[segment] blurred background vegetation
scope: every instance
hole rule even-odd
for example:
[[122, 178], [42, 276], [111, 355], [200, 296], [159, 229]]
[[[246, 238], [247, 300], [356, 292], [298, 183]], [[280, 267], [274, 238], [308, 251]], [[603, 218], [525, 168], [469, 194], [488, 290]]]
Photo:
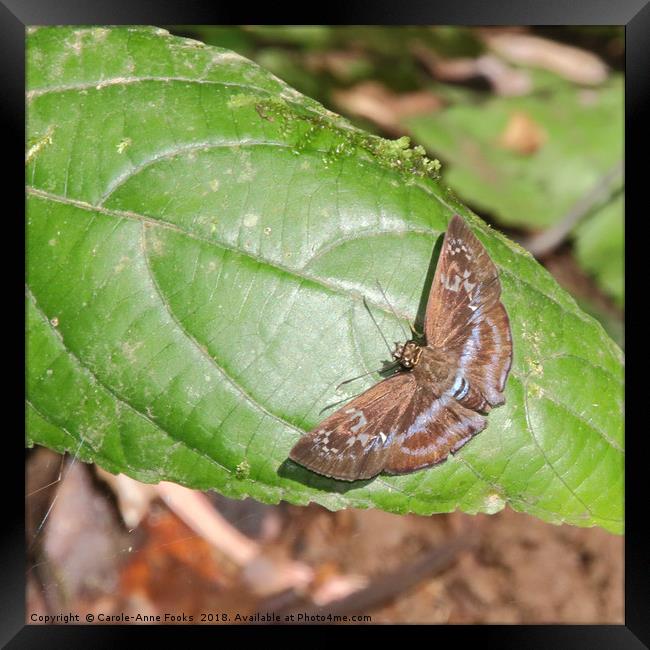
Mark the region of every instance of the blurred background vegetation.
[[486, 28], [407, 26], [166, 26], [173, 33], [229, 49], [257, 62], [304, 94], [310, 96], [363, 129], [388, 138], [406, 136], [442, 162], [442, 180], [476, 213], [530, 250], [574, 297], [583, 309], [597, 318], [619, 345], [623, 346], [624, 274], [623, 249], [623, 96], [624, 34], [622, 27]]

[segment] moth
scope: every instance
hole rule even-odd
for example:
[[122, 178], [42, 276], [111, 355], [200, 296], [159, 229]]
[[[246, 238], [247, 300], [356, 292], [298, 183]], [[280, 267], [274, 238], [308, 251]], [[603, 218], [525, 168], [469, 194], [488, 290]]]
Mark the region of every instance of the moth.
[[458, 214], [451, 219], [445, 235], [428, 299], [424, 324], [424, 340], [419, 342], [414, 339], [396, 345], [392, 355], [399, 369], [323, 420], [316, 428], [302, 436], [289, 453], [291, 460], [321, 475], [348, 481], [370, 478], [380, 473], [405, 474], [437, 464], [458, 450], [487, 426], [486, 416], [492, 408], [506, 403], [503, 393], [512, 362], [512, 340], [508, 315], [500, 299], [501, 287], [497, 270], [484, 247]]

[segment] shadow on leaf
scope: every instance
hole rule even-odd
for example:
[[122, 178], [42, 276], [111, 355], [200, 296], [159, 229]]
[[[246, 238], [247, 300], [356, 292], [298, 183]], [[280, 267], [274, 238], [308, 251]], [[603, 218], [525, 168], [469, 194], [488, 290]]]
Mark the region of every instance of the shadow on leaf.
[[343, 494], [353, 489], [357, 489], [362, 488], [374, 481], [376, 477], [370, 479], [353, 481], [344, 481], [326, 477], [315, 473], [288, 459], [286, 459], [278, 469], [277, 474], [283, 478], [296, 481], [308, 487], [326, 492]]

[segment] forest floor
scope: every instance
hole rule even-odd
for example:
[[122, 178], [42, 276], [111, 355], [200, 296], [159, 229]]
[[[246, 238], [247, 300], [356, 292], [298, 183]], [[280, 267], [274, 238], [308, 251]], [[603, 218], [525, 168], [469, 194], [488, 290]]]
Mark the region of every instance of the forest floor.
[[[128, 480], [128, 492], [108, 488], [92, 467], [76, 462], [62, 473], [60, 456], [38, 447], [28, 453], [28, 528], [30, 563], [28, 571], [27, 616], [65, 611], [100, 614], [159, 614], [182, 612], [200, 622], [202, 613], [222, 613], [235, 623], [237, 614], [249, 616], [258, 612], [311, 611], [369, 615], [371, 623], [513, 623], [622, 624], [624, 620], [624, 538], [599, 529], [552, 525], [508, 508], [497, 514], [472, 516], [459, 513], [432, 516], [396, 515], [376, 510], [345, 510], [333, 513], [319, 506], [264, 505], [252, 500], [234, 501], [210, 492], [209, 497], [181, 488], [181, 510], [170, 509], [156, 487]], [[212, 542], [182, 521], [195, 498], [203, 499], [207, 509], [201, 517], [219, 522]], [[151, 495], [141, 504], [142, 516], [137, 525], [125, 525], [124, 495], [135, 505], [144, 493]], [[219, 536], [232, 538], [229, 549], [219, 548]], [[320, 587], [322, 605], [313, 597]], [[306, 572], [310, 577], [295, 589]], [[458, 549], [458, 539], [468, 544]]]

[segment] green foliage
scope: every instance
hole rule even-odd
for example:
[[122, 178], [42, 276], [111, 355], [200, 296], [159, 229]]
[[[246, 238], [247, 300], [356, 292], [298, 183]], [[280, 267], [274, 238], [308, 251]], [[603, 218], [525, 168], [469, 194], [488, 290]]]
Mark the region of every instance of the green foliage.
[[[536, 92], [520, 97], [498, 97], [464, 93], [464, 100], [436, 114], [408, 119], [405, 124], [418, 142], [440, 157], [445, 165], [445, 179], [458, 193], [461, 198], [494, 215], [503, 224], [531, 229], [542, 229], [558, 221], [586, 194], [592, 191], [606, 173], [622, 159], [623, 85], [621, 77], [616, 75], [600, 88], [581, 88], [548, 74], [535, 74]], [[535, 152], [527, 155], [505, 148], [500, 142], [510, 120], [516, 114], [524, 115], [542, 131], [544, 141]]]
[[624, 307], [624, 249], [623, 196], [619, 195], [599, 209], [585, 221], [579, 225], [575, 232], [576, 250], [576, 257], [581, 266], [595, 277], [598, 283], [608, 294], [612, 296], [618, 305]]
[[399, 26], [179, 26], [171, 30], [183, 36], [190, 35], [211, 45], [231, 49], [250, 58], [303, 93], [328, 105], [332, 105], [332, 91], [366, 80], [377, 80], [396, 91], [413, 90], [430, 83], [430, 76], [413, 55], [414, 48], [425, 46], [442, 56], [474, 56], [482, 53], [484, 47], [470, 29], [458, 27]]
[[[496, 512], [506, 504], [550, 521], [622, 531], [623, 444], [621, 350], [525, 251], [479, 221], [435, 180], [435, 163], [401, 140], [391, 143], [359, 131], [242, 57], [152, 28], [65, 28], [31, 28], [28, 41], [28, 291], [28, 439], [144, 481], [169, 480], [235, 497], [251, 496], [264, 502], [320, 503], [329, 508], [376, 507], [395, 512]], [[364, 296], [389, 339], [401, 339], [400, 326], [376, 288], [379, 280], [404, 324], [415, 316], [434, 246], [454, 212], [464, 214], [500, 269], [514, 340], [514, 363], [506, 390], [507, 404], [490, 414], [488, 428], [443, 465], [413, 474], [348, 484], [318, 476], [286, 460], [292, 444], [323, 417], [322, 409], [371, 385], [374, 379], [356, 382], [337, 394], [339, 381], [378, 367], [387, 354], [362, 301]]]

